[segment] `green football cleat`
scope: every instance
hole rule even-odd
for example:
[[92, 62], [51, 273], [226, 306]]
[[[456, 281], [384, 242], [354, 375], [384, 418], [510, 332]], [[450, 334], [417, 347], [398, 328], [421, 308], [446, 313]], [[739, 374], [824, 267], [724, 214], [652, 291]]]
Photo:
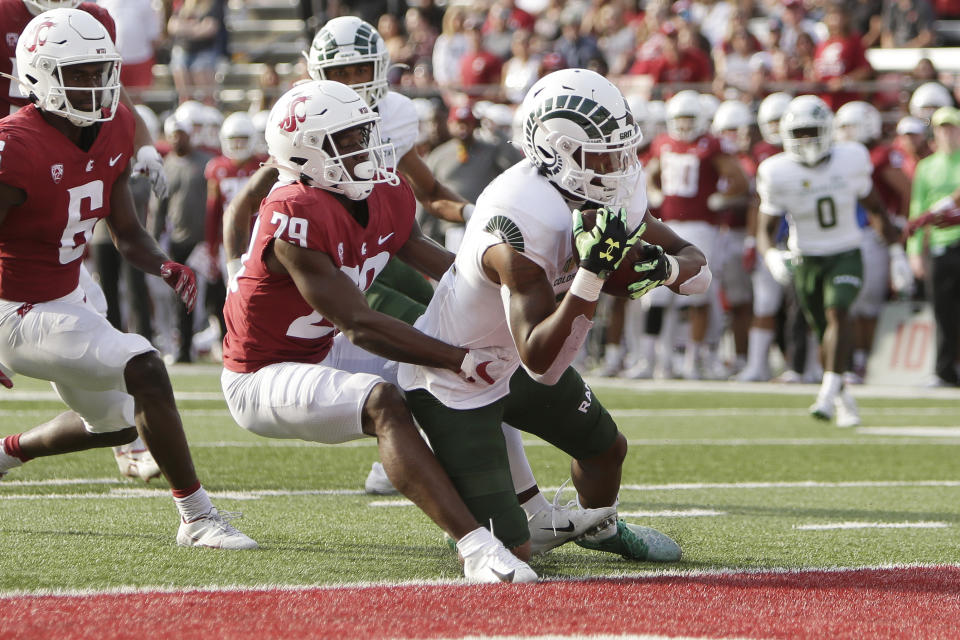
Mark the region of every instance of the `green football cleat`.
[[682, 552], [678, 544], [669, 537], [653, 528], [630, 524], [619, 518], [616, 523], [617, 529], [617, 534], [598, 541], [590, 535], [586, 535], [574, 542], [583, 548], [617, 554], [628, 560], [655, 562], [675, 562], [680, 560]]

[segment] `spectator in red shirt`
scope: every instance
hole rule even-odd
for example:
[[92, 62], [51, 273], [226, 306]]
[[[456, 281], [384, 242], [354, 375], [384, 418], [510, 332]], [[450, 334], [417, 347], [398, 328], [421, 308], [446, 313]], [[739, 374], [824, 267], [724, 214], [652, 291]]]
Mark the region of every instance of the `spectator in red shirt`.
[[536, 22], [534, 17], [529, 13], [517, 7], [513, 0], [498, 0], [491, 8], [483, 27], [483, 33], [486, 35], [492, 30], [494, 21], [493, 17], [495, 13], [502, 13], [506, 28], [510, 32], [521, 30], [532, 31]]
[[834, 111], [847, 102], [861, 98], [859, 94], [844, 90], [849, 84], [869, 79], [873, 74], [873, 70], [866, 58], [860, 35], [852, 32], [849, 27], [849, 18], [842, 3], [834, 2], [828, 6], [824, 21], [830, 37], [818, 44], [814, 58], [813, 79], [826, 85], [827, 93], [820, 96]]
[[631, 68], [628, 73], [638, 75], [650, 75], [655, 83], [686, 83], [709, 82], [712, 78], [712, 72], [710, 60], [703, 52], [696, 48], [692, 47], [681, 49], [678, 43], [678, 32], [676, 26], [671, 22], [667, 22], [661, 27], [661, 31], [665, 37], [662, 42], [662, 48], [659, 56], [645, 61], [637, 61]]
[[481, 22], [470, 18], [465, 25], [465, 33], [467, 37], [468, 46], [467, 53], [461, 58], [460, 67], [461, 81], [464, 87], [475, 87], [467, 92], [475, 99], [480, 98], [495, 99], [498, 93], [503, 63], [501, 59], [484, 49]]

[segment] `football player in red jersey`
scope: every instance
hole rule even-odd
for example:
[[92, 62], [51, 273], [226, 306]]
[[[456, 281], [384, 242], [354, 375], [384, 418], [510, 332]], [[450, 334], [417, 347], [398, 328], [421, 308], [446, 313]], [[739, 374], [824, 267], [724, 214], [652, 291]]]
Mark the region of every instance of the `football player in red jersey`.
[[[0, 0], [0, 33], [4, 34], [0, 45], [0, 117], [13, 113], [30, 102], [20, 90], [19, 83], [11, 79], [17, 76], [15, 61], [18, 37], [33, 17], [47, 10], [59, 8], [76, 8], [88, 12], [104, 25], [112, 41], [116, 40], [116, 28], [114, 20], [106, 9], [93, 2], [82, 2], [78, 0]], [[121, 89], [120, 102], [133, 112], [136, 125], [134, 138], [135, 156], [132, 172], [147, 174], [158, 197], [165, 197], [167, 190], [166, 179], [159, 154], [152, 145], [152, 136], [125, 91]], [[146, 480], [160, 476], [160, 471], [140, 438], [129, 444], [114, 448], [115, 459], [123, 475]], [[106, 298], [96, 281], [92, 278], [85, 267], [81, 267], [81, 283], [88, 298], [102, 313], [106, 313]]]
[[208, 314], [217, 316], [220, 326], [220, 336], [226, 335], [226, 327], [223, 318], [223, 304], [225, 300], [225, 262], [221, 257], [223, 218], [225, 208], [268, 157], [256, 152], [258, 135], [252, 119], [246, 112], [235, 112], [226, 117], [219, 132], [220, 155], [210, 160], [204, 170], [207, 181], [207, 201], [205, 238], [209, 266], [205, 274], [208, 284], [206, 300]]
[[[771, 276], [763, 261], [756, 259], [756, 233], [758, 214], [758, 203], [754, 202], [748, 212], [747, 226], [752, 230], [749, 262], [753, 263], [752, 276], [753, 302], [752, 313], [753, 317], [748, 336], [747, 366], [737, 375], [737, 381], [752, 382], [770, 380], [769, 351], [775, 337], [776, 315], [784, 300], [784, 287]], [[755, 166], [767, 159], [783, 151], [779, 128], [780, 119], [792, 99], [791, 95], [781, 92], [769, 94], [759, 105], [757, 116], [758, 127], [762, 138], [753, 145], [751, 153]]]
[[747, 105], [737, 100], [730, 100], [722, 103], [715, 113], [710, 131], [720, 140], [722, 149], [737, 159], [750, 181], [750, 190], [739, 199], [730, 201], [729, 206], [717, 212], [722, 232], [718, 244], [720, 284], [724, 302], [730, 313], [730, 327], [733, 335], [736, 357], [732, 373], [737, 374], [745, 368], [748, 346], [748, 334], [752, 318], [752, 305], [753, 291], [751, 275], [755, 262], [755, 224], [751, 225], [750, 212], [757, 204], [755, 181], [757, 165], [751, 153], [755, 116]]
[[[909, 297], [912, 293], [914, 282], [903, 248], [898, 242], [889, 246], [883, 237], [864, 220], [861, 253], [863, 264], [863, 284], [856, 300], [849, 310], [853, 320], [854, 349], [852, 358], [853, 369], [847, 377], [849, 383], [862, 383], [866, 372], [866, 364], [873, 341], [878, 316], [888, 296], [890, 285], [901, 295]], [[882, 139], [882, 120], [879, 112], [872, 104], [862, 101], [851, 101], [839, 108], [834, 121], [836, 139], [843, 141], [856, 141], [867, 147], [873, 167], [873, 185], [890, 215], [901, 219], [904, 223], [909, 214], [911, 182], [903, 170], [903, 155]]]
[[[18, 36], [33, 17], [47, 10], [61, 8], [75, 8], [88, 12], [104, 25], [112, 41], [116, 40], [116, 25], [108, 11], [94, 2], [83, 2], [79, 0], [0, 0], [0, 30], [5, 35], [0, 44], [0, 114], [12, 113], [29, 103], [29, 99], [20, 91], [18, 83], [9, 79], [18, 77], [15, 63]], [[160, 156], [153, 146], [152, 138], [146, 125], [134, 109], [134, 105], [122, 86], [120, 92], [120, 101], [133, 113], [135, 122], [133, 172], [147, 174], [157, 198], [166, 197], [167, 186]]]
[[182, 519], [177, 539], [179, 545], [239, 549], [256, 548], [255, 542], [231, 526], [212, 505], [195, 472], [165, 366], [153, 346], [142, 335], [121, 333], [89, 305], [79, 284], [80, 262], [95, 223], [105, 218], [120, 253], [139, 269], [162, 277], [189, 307], [196, 302], [196, 281], [191, 269], [169, 260], [137, 220], [129, 185], [134, 123], [128, 108], [118, 104], [120, 57], [104, 26], [85, 11], [57, 8], [31, 20], [18, 43], [17, 58], [20, 87], [34, 104], [0, 121], [0, 358], [5, 370], [51, 381], [71, 410], [38, 427], [4, 438], [0, 447], [0, 474], [35, 457], [128, 443], [141, 434], [171, 486]]
[[354, 89], [333, 81], [313, 81], [297, 85], [278, 100], [267, 119], [266, 140], [280, 179], [262, 203], [241, 268], [231, 280], [224, 312], [228, 330], [224, 343], [223, 391], [232, 415], [240, 426], [265, 437], [300, 439], [333, 444], [368, 436], [377, 437], [380, 458], [391, 482], [454, 539], [463, 559], [466, 578], [483, 582], [535, 582], [536, 574], [477, 523], [417, 430], [400, 391], [395, 385], [397, 360], [454, 371], [473, 384], [488, 386], [507, 373], [506, 360], [490, 349], [467, 350], [431, 338], [402, 321], [370, 309], [363, 294], [394, 254], [438, 280], [451, 264], [451, 255], [421, 234], [415, 220], [415, 201], [411, 188], [391, 171], [393, 145], [381, 142], [377, 115]]
[[[662, 194], [660, 216], [678, 235], [703, 250], [711, 267], [714, 259], [716, 211], [722, 209], [731, 198], [738, 198], [748, 193], [748, 181], [738, 161], [721, 149], [719, 141], [706, 131], [709, 122], [703, 117], [701, 97], [696, 91], [686, 90], [677, 93], [667, 104], [667, 133], [660, 135], [652, 144], [652, 156], [647, 167], [647, 175], [651, 191]], [[688, 306], [691, 329], [682, 376], [694, 380], [712, 368], [706, 360], [704, 344], [708, 328], [710, 296], [716, 295], [714, 289], [702, 294], [678, 298], [664, 288], [658, 288], [645, 297], [649, 306], [646, 324], [643, 351], [649, 367], [640, 377], [649, 377], [653, 369], [654, 351], [653, 344], [662, 327], [664, 310], [675, 301]], [[718, 189], [723, 178], [723, 190]]]

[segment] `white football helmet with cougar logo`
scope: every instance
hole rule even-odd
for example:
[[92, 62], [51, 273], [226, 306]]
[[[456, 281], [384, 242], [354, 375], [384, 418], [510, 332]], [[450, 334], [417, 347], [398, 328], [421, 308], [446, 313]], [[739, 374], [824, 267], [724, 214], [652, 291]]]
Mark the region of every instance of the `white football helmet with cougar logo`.
[[830, 109], [822, 99], [813, 95], [803, 95], [795, 98], [790, 102], [780, 121], [780, 134], [783, 141], [784, 151], [801, 163], [812, 167], [829, 154], [832, 144], [832, 127], [833, 115]]
[[254, 153], [259, 135], [256, 129], [252, 117], [246, 112], [235, 112], [225, 118], [219, 132], [219, 142], [223, 155], [235, 161], [242, 161], [251, 157]]
[[771, 145], [782, 146], [779, 127], [780, 120], [793, 98], [789, 93], [777, 92], [766, 97], [761, 103], [758, 109], [757, 120], [761, 135], [764, 141]]
[[[385, 168], [394, 165], [392, 144], [381, 142], [379, 131], [379, 117], [360, 96], [356, 91], [340, 83], [329, 81], [311, 81], [298, 85], [280, 97], [270, 113], [265, 134], [269, 153], [275, 159], [281, 179], [300, 181], [311, 186], [342, 194], [353, 200], [364, 200], [372, 191], [375, 184], [382, 183], [398, 184], [398, 177]], [[368, 144], [360, 151], [345, 153], [338, 150], [334, 138], [336, 134], [355, 127], [365, 127]], [[342, 160], [352, 156], [362, 156], [362, 161], [355, 166], [352, 176]]]
[[859, 142], [866, 145], [880, 139], [882, 134], [882, 118], [876, 107], [869, 103], [862, 101], [852, 101], [841, 106], [837, 111], [834, 122], [835, 135], [838, 140]]
[[[55, 9], [41, 14], [30, 21], [18, 41], [16, 52], [18, 79], [22, 93], [30, 98], [41, 110], [66, 117], [73, 125], [82, 127], [114, 119], [121, 88], [119, 77], [121, 58], [105, 27], [89, 13], [75, 9]], [[63, 73], [66, 66], [101, 63], [102, 68], [99, 86], [65, 86]], [[71, 103], [68, 93], [90, 93], [91, 109], [81, 109]]]
[[666, 126], [669, 136], [675, 140], [690, 142], [695, 140], [705, 132], [709, 123], [708, 119], [704, 117], [704, 107], [701, 94], [692, 90], [683, 90], [674, 95], [666, 104]]
[[342, 16], [328, 21], [317, 33], [313, 39], [309, 53], [304, 52], [310, 77], [315, 80], [326, 80], [325, 69], [350, 64], [373, 63], [373, 81], [350, 85], [373, 108], [388, 92], [387, 74], [390, 64], [390, 57], [383, 39], [372, 25], [354, 16]]
[[[641, 169], [637, 155], [642, 135], [620, 91], [604, 77], [586, 69], [566, 69], [551, 73], [538, 81], [529, 91], [520, 109], [523, 113], [521, 146], [528, 160], [555, 185], [575, 200], [584, 200], [607, 206], [626, 204], [632, 195]], [[588, 167], [589, 156], [607, 156], [601, 160], [610, 170], [600, 173]]]

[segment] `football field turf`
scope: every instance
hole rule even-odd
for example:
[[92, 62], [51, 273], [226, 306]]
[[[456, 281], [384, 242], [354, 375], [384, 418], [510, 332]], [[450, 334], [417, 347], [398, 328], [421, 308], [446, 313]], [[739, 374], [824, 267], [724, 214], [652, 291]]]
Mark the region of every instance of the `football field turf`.
[[[626, 520], [655, 527], [679, 541], [684, 559], [666, 567], [637, 563], [568, 545], [530, 562], [542, 579], [655, 577], [659, 569], [669, 576], [754, 575], [765, 571], [870, 568], [905, 568], [960, 564], [960, 392], [865, 387], [855, 388], [864, 422], [860, 428], [843, 429], [811, 419], [805, 412], [817, 390], [811, 386], [751, 385], [591, 380], [594, 392], [614, 416], [631, 445], [624, 468], [619, 510]], [[461, 573], [454, 554], [442, 543], [440, 530], [403, 498], [365, 496], [361, 486], [377, 451], [372, 439], [334, 446], [259, 438], [234, 425], [220, 393], [218, 367], [197, 365], [170, 369], [199, 476], [220, 510], [244, 512], [235, 525], [260, 543], [262, 549], [246, 553], [176, 548], [177, 513], [163, 480], [145, 484], [121, 479], [108, 449], [35, 460], [11, 472], [0, 484], [0, 609], [5, 597], [43, 593], [90, 593], [158, 589], [172, 594], [184, 589], [420, 583], [458, 583]], [[15, 433], [53, 417], [64, 409], [46, 383], [16, 377], [14, 391], [0, 390], [0, 436]], [[567, 456], [532, 437], [524, 437], [532, 467], [549, 500], [570, 474]], [[0, 637], [32, 637], [22, 628], [6, 626]], [[561, 493], [561, 502], [574, 498], [569, 486]], [[946, 581], [960, 589], [960, 578], [951, 574]]]

